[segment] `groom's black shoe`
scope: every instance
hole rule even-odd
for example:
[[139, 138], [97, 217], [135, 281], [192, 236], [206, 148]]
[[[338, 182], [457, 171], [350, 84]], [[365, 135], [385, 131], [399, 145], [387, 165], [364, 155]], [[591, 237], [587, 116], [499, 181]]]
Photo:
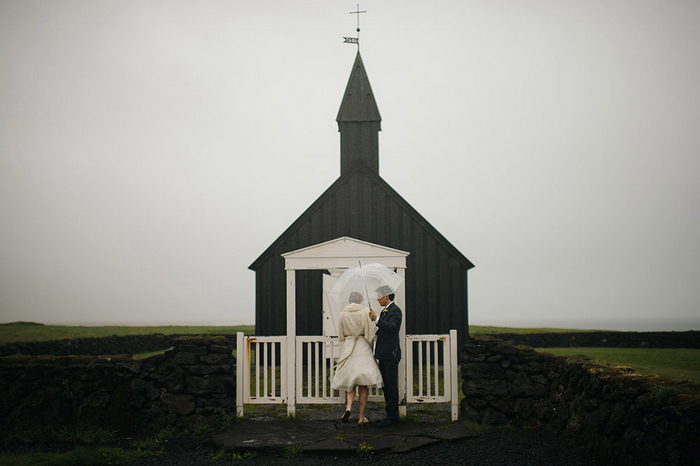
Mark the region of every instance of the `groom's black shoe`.
[[388, 426], [392, 424], [396, 424], [398, 421], [398, 419], [388, 417], [378, 422], [375, 424], [379, 427], [384, 427]]

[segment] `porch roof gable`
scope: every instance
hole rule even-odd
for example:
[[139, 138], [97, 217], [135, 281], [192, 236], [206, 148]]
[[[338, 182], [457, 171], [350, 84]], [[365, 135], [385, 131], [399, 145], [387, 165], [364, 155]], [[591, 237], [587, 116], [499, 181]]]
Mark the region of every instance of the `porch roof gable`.
[[285, 270], [340, 270], [359, 266], [361, 262], [365, 264], [376, 262], [393, 269], [400, 268], [405, 269], [408, 252], [403, 251], [349, 237], [344, 236], [329, 241], [282, 254], [285, 260]]

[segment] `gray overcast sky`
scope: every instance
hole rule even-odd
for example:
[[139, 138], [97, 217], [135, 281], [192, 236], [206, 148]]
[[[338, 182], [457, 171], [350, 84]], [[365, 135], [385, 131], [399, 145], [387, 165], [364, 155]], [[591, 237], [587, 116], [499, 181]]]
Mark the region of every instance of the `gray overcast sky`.
[[[246, 269], [340, 174], [339, 136], [335, 119], [357, 50], [341, 40], [356, 33], [355, 1], [94, 1], [0, 0], [0, 322], [23, 320], [67, 324], [229, 324], [254, 322], [254, 273]], [[469, 274], [471, 324], [665, 330], [700, 329], [700, 4], [697, 0], [461, 1], [368, 0], [361, 3], [361, 52], [383, 120], [380, 136], [380, 175], [477, 266]]]

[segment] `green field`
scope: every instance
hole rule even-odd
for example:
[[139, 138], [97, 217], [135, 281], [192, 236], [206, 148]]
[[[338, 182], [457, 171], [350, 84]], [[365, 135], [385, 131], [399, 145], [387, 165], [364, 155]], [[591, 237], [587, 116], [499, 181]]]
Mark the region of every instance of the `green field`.
[[64, 339], [91, 338], [114, 336], [153, 334], [159, 333], [167, 335], [178, 334], [192, 334], [196, 335], [209, 334], [235, 334], [240, 331], [250, 335], [254, 334], [254, 325], [232, 326], [106, 326], [66, 326], [46, 325], [28, 322], [14, 322], [10, 323], [0, 324], [0, 345], [12, 342], [33, 342]]
[[556, 333], [589, 332], [605, 331], [603, 330], [587, 330], [573, 329], [551, 328], [515, 328], [507, 327], [485, 326], [480, 326], [470, 325], [469, 330], [471, 335], [486, 335], [504, 333], [522, 334], [541, 333]]
[[[192, 334], [196, 335], [207, 334], [235, 334], [240, 331], [250, 335], [254, 334], [255, 325], [229, 326], [69, 326], [51, 325], [29, 322], [0, 323], [0, 344], [15, 342], [35, 342], [53, 340], [68, 339], [147, 334]], [[521, 328], [478, 326], [470, 326], [471, 335], [506, 333], [561, 333], [579, 331], [571, 329], [547, 328]]]
[[565, 356], [584, 356], [612, 366], [619, 366], [630, 367], [640, 374], [657, 375], [664, 378], [679, 380], [685, 380], [700, 383], [700, 349], [632, 348], [570, 348], [538, 348], [536, 351]]

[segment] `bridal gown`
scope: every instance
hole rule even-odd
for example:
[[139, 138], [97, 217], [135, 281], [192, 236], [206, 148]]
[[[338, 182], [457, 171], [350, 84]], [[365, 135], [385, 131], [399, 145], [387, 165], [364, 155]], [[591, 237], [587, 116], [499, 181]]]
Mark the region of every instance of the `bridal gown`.
[[359, 304], [351, 303], [341, 312], [339, 319], [338, 334], [342, 346], [332, 383], [332, 389], [350, 391], [357, 385], [383, 387], [382, 377], [372, 351], [371, 343], [376, 332], [376, 326], [370, 319], [368, 309]]

